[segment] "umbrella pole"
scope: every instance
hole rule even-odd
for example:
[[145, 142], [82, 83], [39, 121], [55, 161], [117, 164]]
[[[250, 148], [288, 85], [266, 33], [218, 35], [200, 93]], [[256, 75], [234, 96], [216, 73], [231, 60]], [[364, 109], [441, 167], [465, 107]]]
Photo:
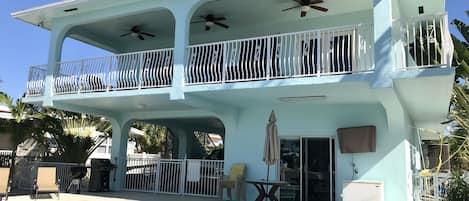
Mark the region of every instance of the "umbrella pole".
[[267, 179], [265, 180], [269, 181], [269, 175], [270, 165], [267, 165], [267, 178], [266, 176]]

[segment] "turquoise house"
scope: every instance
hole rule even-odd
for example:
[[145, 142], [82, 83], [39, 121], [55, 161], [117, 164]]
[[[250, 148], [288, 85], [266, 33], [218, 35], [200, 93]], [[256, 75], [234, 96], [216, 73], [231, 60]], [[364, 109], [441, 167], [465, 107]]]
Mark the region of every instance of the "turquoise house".
[[[51, 31], [48, 64], [31, 67], [24, 101], [49, 107], [104, 116], [113, 123], [112, 162], [117, 165], [111, 185], [113, 191], [125, 190], [127, 135], [131, 124], [136, 120], [162, 124], [171, 129], [178, 141], [179, 158], [191, 158], [194, 131], [221, 133], [224, 139], [224, 165], [226, 174], [233, 163], [244, 163], [247, 167], [246, 179], [264, 179], [268, 170], [262, 160], [266, 124], [271, 111], [275, 110], [281, 145], [281, 162], [270, 170], [270, 177], [289, 181], [291, 185], [280, 190], [280, 200], [347, 200], [344, 188], [345, 181], [365, 181], [378, 182], [383, 190], [382, 201], [414, 201], [415, 182], [412, 176], [421, 169], [419, 141], [435, 137], [428, 134], [417, 135], [417, 128], [442, 129], [440, 124], [447, 116], [455, 70], [451, 66], [453, 47], [449, 32], [444, 0], [359, 0], [349, 1], [331, 0], [317, 1], [267, 0], [68, 0], [12, 13], [12, 17]], [[375, 150], [358, 153], [342, 153], [340, 144], [349, 143], [338, 138], [337, 129], [375, 126]], [[114, 53], [110, 56], [69, 61], [61, 61], [64, 38], [72, 38]], [[254, 186], [246, 185], [247, 200], [254, 200], [256, 193]]]

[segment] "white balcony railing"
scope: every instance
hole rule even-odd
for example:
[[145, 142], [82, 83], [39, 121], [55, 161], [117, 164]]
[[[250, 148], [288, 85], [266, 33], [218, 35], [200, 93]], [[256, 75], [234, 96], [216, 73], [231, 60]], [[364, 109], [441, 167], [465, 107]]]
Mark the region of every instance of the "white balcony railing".
[[394, 22], [394, 49], [396, 69], [423, 68], [436, 67], [446, 67], [451, 66], [452, 59], [454, 48], [448, 26], [448, 18], [447, 14], [442, 14], [440, 15], [430, 15], [407, 19], [398, 20]]
[[55, 94], [62, 94], [79, 93], [103, 91], [133, 89], [137, 89], [155, 87], [166, 87], [171, 86], [173, 66], [173, 49], [162, 49], [160, 50], [155, 50], [115, 55], [111, 56], [87, 59], [76, 61], [58, 63], [58, 70], [55, 75], [55, 79], [54, 88]]
[[127, 158], [127, 168], [125, 180], [124, 189], [128, 191], [150, 192], [159, 193], [167, 193], [185, 195], [190, 195], [212, 197], [218, 197], [218, 183], [221, 176], [223, 176], [223, 171], [224, 161], [216, 160], [181, 159], [159, 159], [149, 158], [145, 159], [141, 158]]
[[370, 24], [352, 26], [292, 33], [229, 41], [189, 46], [188, 51], [188, 60], [186, 66], [186, 84], [199, 84], [246, 81], [313, 76], [340, 74], [369, 71], [373, 70], [373, 38]]
[[26, 88], [26, 96], [31, 97], [44, 95], [43, 94], [45, 83], [47, 65], [40, 65], [38, 66], [32, 66], [30, 67], [28, 80]]
[[428, 176], [414, 175], [414, 182], [415, 186], [414, 193], [414, 201], [444, 201], [446, 197], [449, 189], [449, 181], [450, 177], [449, 174], [442, 173], [440, 174], [435, 174]]

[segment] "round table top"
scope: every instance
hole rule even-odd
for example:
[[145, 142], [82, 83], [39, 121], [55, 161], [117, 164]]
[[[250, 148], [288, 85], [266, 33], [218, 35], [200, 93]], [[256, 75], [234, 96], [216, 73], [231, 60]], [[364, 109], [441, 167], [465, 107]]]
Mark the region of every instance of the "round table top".
[[286, 181], [273, 180], [269, 180], [269, 181], [262, 179], [258, 180], [246, 180], [247, 183], [257, 184], [272, 185], [287, 185], [290, 183]]

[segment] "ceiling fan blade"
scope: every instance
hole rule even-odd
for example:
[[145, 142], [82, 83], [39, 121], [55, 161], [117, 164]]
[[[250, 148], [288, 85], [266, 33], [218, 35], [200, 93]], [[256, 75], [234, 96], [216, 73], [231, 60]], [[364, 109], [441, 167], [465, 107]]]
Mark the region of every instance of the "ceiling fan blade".
[[309, 5], [310, 4], [315, 4], [322, 3], [325, 1], [321, 0], [313, 0], [315, 1], [310, 1]]
[[120, 35], [120, 37], [124, 37], [129, 35], [133, 32], [128, 32], [130, 33], [127, 33]]
[[226, 29], [230, 28], [229, 27], [229, 26], [225, 24], [217, 22], [215, 22], [213, 23]]
[[310, 8], [314, 9], [324, 12], [328, 12], [328, 9], [320, 6], [311, 5], [308, 7], [312, 7]]
[[223, 21], [227, 19], [224, 17], [218, 17], [213, 19], [215, 20], [213, 21]]
[[306, 11], [301, 11], [300, 16], [301, 17], [305, 17], [307, 13]]
[[198, 20], [200, 21], [195, 21], [191, 22], [191, 24], [198, 23], [204, 23], [207, 21], [205, 20]]
[[141, 34], [151, 37], [155, 37], [155, 35], [147, 32], [141, 32]]
[[143, 36], [140, 34], [139, 33], [138, 38], [141, 40], [145, 40]]
[[283, 9], [282, 12], [283, 12], [294, 9], [302, 7], [303, 6], [299, 5], [297, 6], [292, 7], [285, 9]]
[[209, 31], [211, 29], [209, 25], [208, 27], [207, 24], [205, 27], [205, 31]]

